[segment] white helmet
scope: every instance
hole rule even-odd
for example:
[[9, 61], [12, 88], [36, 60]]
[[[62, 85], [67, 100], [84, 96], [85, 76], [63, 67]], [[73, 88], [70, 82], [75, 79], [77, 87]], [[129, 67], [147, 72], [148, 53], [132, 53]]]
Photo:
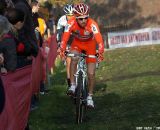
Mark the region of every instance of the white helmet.
[[66, 15], [73, 15], [73, 8], [72, 4], [66, 4], [63, 9]]

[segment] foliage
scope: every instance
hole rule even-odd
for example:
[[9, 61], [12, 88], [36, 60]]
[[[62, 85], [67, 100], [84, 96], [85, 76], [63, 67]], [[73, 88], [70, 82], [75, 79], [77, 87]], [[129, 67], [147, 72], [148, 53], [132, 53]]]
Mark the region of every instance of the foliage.
[[[49, 9], [50, 7], [55, 8], [57, 11], [54, 13], [56, 18], [57, 17], [58, 17], [64, 13], [61, 11], [63, 6], [67, 3], [74, 3], [83, 2], [87, 3], [90, 7], [90, 16], [96, 21], [97, 21], [99, 26], [102, 33], [106, 33], [110, 31], [118, 31], [136, 29], [150, 27], [159, 26], [160, 19], [159, 18], [157, 14], [155, 13], [157, 9], [158, 0], [156, 0], [152, 2], [145, 2], [145, 0], [138, 1], [136, 0], [129, 0], [131, 1], [123, 0], [48, 0], [50, 1], [46, 1], [52, 6], [47, 5]], [[151, 13], [145, 13], [148, 11], [144, 11], [147, 10]], [[155, 5], [155, 9], [154, 7]], [[60, 14], [59, 12], [60, 10]]]
[[47, 1], [42, 4], [43, 6], [48, 8], [48, 10], [52, 10], [52, 4], [49, 2]]
[[68, 3], [73, 4], [74, 3], [85, 2], [85, 0], [48, 0], [50, 1], [45, 1], [51, 3], [52, 5], [56, 5], [57, 4], [62, 6]]

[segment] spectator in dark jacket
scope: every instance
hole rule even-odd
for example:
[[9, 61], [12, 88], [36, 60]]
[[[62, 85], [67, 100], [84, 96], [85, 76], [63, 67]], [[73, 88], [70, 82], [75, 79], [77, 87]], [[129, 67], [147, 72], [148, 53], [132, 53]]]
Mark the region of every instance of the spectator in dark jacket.
[[13, 4], [12, 0], [0, 0], [0, 15], [4, 15], [6, 10], [9, 8], [14, 8], [14, 4]]
[[[18, 67], [19, 67], [18, 62], [20, 63], [24, 61], [19, 61], [17, 57], [17, 53], [19, 57], [19, 55], [23, 54], [25, 47], [23, 43], [19, 42], [17, 35], [17, 31], [21, 29], [22, 28], [24, 24], [25, 16], [24, 12], [18, 9], [14, 8], [13, 9], [9, 9], [6, 13], [6, 17], [2, 16], [0, 18], [0, 27], [1, 25], [0, 32], [1, 36], [0, 47], [0, 53], [2, 53], [4, 58], [4, 63], [2, 69], [3, 67], [2, 72], [13, 71]], [[6, 70], [3, 69], [5, 68]], [[7, 20], [6, 18], [7, 16]], [[9, 19], [9, 23], [8, 21]]]
[[24, 66], [32, 63], [32, 61], [27, 59], [27, 57], [26, 59], [24, 55], [25, 51], [25, 44], [19, 40], [18, 34], [18, 30], [19, 30], [23, 27], [25, 19], [25, 15], [23, 11], [19, 9], [13, 8], [14, 9], [10, 9], [7, 11], [5, 16], [8, 18], [9, 22], [13, 25], [9, 34], [13, 37], [16, 43], [17, 57], [17, 68], [20, 68]]
[[5, 9], [7, 5], [6, 4], [4, 0], [0, 0], [0, 4], [1, 2], [0, 7], [0, 15], [3, 15], [5, 13]]
[[38, 20], [39, 16], [38, 12], [40, 7], [39, 2], [35, 0], [33, 1], [32, 1], [30, 5], [32, 10], [32, 17], [33, 19], [35, 32], [38, 43], [38, 46], [41, 47], [42, 47], [43, 41], [42, 37], [40, 33]]
[[6, 17], [5, 17], [1, 15], [0, 16], [0, 53], [3, 54], [4, 60], [3, 65], [1, 65], [1, 71], [4, 70], [2, 71], [6, 73], [8, 71], [14, 71], [16, 69], [17, 63], [16, 45], [16, 41], [15, 43], [14, 38], [10, 37], [8, 34], [11, 28], [10, 24]]
[[47, 22], [47, 32], [48, 38], [52, 36], [52, 35], [56, 33], [56, 27], [53, 14], [51, 14], [50, 13], [49, 18]]
[[27, 1], [25, 0], [12, 0], [15, 6], [15, 8], [22, 10], [25, 14], [26, 17], [23, 28], [20, 31], [19, 29], [18, 35], [19, 39], [25, 44], [25, 56], [31, 56], [31, 55], [35, 57], [37, 56], [38, 52], [38, 47], [36, 37], [34, 30], [34, 26], [32, 17], [32, 13], [31, 8]]

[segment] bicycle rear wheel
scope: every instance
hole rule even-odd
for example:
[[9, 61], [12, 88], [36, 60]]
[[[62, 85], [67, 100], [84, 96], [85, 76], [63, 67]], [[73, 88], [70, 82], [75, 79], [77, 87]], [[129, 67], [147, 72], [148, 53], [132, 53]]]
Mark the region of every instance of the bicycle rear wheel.
[[84, 96], [83, 87], [83, 80], [82, 73], [80, 70], [78, 77], [77, 91], [76, 96], [76, 120], [77, 124], [82, 123], [84, 115], [85, 107], [84, 101], [85, 97], [82, 96]]

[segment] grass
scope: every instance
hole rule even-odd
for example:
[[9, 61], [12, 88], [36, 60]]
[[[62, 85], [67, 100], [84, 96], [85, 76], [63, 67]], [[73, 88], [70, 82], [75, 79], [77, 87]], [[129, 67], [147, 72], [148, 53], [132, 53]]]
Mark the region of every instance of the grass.
[[137, 130], [139, 127], [139, 130], [157, 130], [160, 125], [160, 59], [160, 45], [155, 45], [151, 46], [148, 46], [129, 48], [106, 51], [105, 56], [105, 60], [100, 65], [100, 67], [97, 71], [96, 76], [96, 83], [95, 92], [94, 98], [96, 106], [95, 110], [88, 110], [87, 113], [85, 122], [79, 125], [75, 124], [75, 108], [73, 103], [71, 99], [66, 96], [65, 68], [62, 64], [58, 64], [52, 77], [52, 85], [50, 88], [51, 90], [49, 94], [40, 97], [39, 108], [35, 111], [31, 112], [30, 117], [30, 126], [31, 130]]

